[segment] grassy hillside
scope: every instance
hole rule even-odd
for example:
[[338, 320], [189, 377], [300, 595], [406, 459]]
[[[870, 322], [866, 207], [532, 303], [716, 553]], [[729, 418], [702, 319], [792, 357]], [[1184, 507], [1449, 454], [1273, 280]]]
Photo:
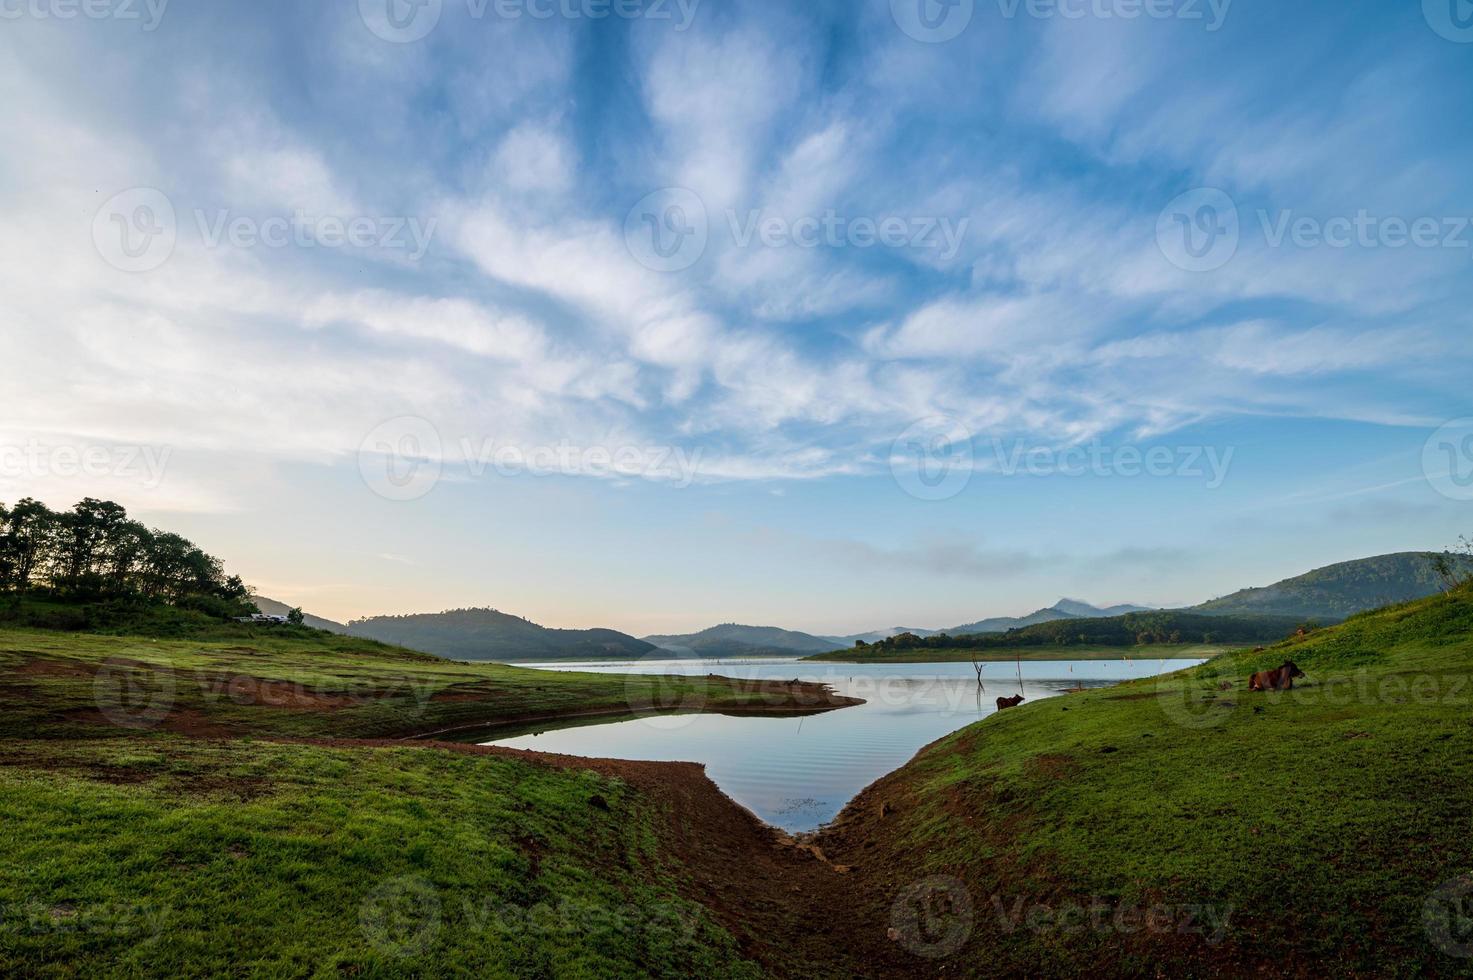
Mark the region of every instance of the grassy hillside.
[[[1473, 588], [1376, 612], [1255, 652], [1239, 649], [1182, 674], [1026, 704], [944, 738], [871, 788], [808, 847], [789, 847], [720, 795], [694, 766], [532, 757], [467, 746], [365, 740], [443, 723], [627, 704], [625, 679], [451, 663], [350, 637], [272, 635], [248, 643], [0, 630], [0, 911], [0, 975], [216, 975], [758, 976], [1235, 975], [1468, 976], [1473, 958], [1473, 790]], [[714, 678], [633, 681], [719, 705], [758, 710], [790, 708], [801, 693], [777, 685], [748, 690]], [[1250, 694], [1247, 675], [1292, 658], [1309, 674], [1292, 693]]]
[[[1384, 555], [1332, 565], [1261, 588], [1251, 588], [1195, 606], [1193, 611], [1211, 614], [1265, 614], [1318, 619], [1323, 622], [1336, 622], [1360, 612], [1425, 597], [1442, 591], [1448, 585], [1435, 569], [1432, 555], [1417, 552]], [[1473, 558], [1450, 555], [1446, 559], [1465, 575], [1473, 574]]]
[[757, 976], [701, 907], [681, 897], [671, 880], [679, 868], [662, 855], [657, 829], [665, 821], [653, 799], [616, 775], [497, 757], [427, 750], [212, 742], [154, 734], [74, 743], [8, 739], [0, 743], [0, 814], [8, 842], [0, 852], [0, 903], [7, 927], [0, 935], [0, 974], [11, 976], [433, 975], [530, 976]]
[[[1185, 674], [1025, 705], [945, 738], [875, 786], [819, 842], [836, 862], [861, 864], [871, 927], [894, 921], [904, 903], [927, 899], [925, 929], [898, 937], [896, 962], [916, 970], [978, 976], [1017, 973], [1069, 976], [1101, 969], [1128, 975], [1238, 973], [1321, 974], [1332, 964], [1347, 975], [1468, 975], [1473, 961], [1451, 955], [1473, 938], [1464, 903], [1472, 889], [1473, 818], [1473, 591], [1465, 590], [1353, 618], [1344, 625], [1256, 652], [1227, 653]], [[1247, 675], [1293, 658], [1309, 675], [1292, 693], [1256, 694], [1246, 691]]]

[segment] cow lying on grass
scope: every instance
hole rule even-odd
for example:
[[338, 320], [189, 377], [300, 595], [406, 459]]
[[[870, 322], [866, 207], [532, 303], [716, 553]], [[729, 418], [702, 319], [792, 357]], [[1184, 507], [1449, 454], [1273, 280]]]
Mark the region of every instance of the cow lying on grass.
[[1279, 668], [1254, 674], [1250, 679], [1248, 690], [1258, 692], [1291, 690], [1295, 679], [1307, 676], [1291, 660]]

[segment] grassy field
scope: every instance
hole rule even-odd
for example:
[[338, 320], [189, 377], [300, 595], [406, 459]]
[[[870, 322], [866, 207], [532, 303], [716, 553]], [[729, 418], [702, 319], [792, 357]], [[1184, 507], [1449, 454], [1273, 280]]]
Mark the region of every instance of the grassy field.
[[382, 644], [309, 631], [260, 629], [225, 639], [168, 639], [0, 629], [0, 893], [0, 976], [227, 975], [745, 976], [756, 972], [702, 908], [681, 897], [682, 871], [657, 838], [673, 824], [661, 782], [705, 778], [671, 766], [639, 791], [605, 764], [550, 765], [516, 757], [382, 739], [525, 718], [659, 711], [803, 712], [835, 706], [821, 689], [708, 678], [616, 677], [455, 663]]
[[370, 641], [307, 630], [274, 632], [260, 629], [245, 639], [205, 641], [0, 629], [0, 735], [11, 737], [88, 736], [102, 726], [162, 728], [190, 734], [369, 738], [400, 737], [478, 725], [571, 715], [663, 710], [748, 712], [817, 710], [838, 704], [816, 688], [734, 681], [715, 677], [619, 676], [542, 671], [498, 665], [457, 663]]
[[1156, 644], [1128, 647], [1094, 646], [1021, 647], [1014, 649], [925, 649], [889, 651], [885, 652], [845, 650], [811, 656], [803, 659], [810, 661], [850, 663], [892, 663], [896, 664], [962, 662], [998, 663], [1078, 660], [1083, 661], [1114, 660], [1151, 661], [1167, 659], [1206, 659], [1230, 649], [1222, 645], [1194, 644]]
[[[1220, 971], [1321, 974], [1330, 968], [1345, 975], [1468, 975], [1473, 972], [1473, 793], [1473, 592], [1463, 592], [1380, 611], [1258, 653], [1230, 653], [1183, 674], [1028, 705], [954, 733], [866, 792], [841, 825], [819, 839], [836, 861], [863, 863], [877, 923], [895, 915], [890, 903], [918, 882], [933, 914], [919, 935], [905, 938], [923, 961], [963, 976], [1016, 972], [1067, 976], [1108, 964], [1111, 973], [1201, 975]], [[1249, 693], [1246, 677], [1290, 658], [1309, 675], [1291, 693]]]
[[247, 741], [198, 741], [166, 734], [72, 741], [0, 740], [0, 820], [7, 844], [0, 851], [0, 976], [342, 976], [472, 975], [496, 977], [757, 975], [701, 908], [680, 897], [657, 844], [651, 798], [600, 772], [419, 748], [340, 748]]
[[[410, 732], [675, 699], [738, 710], [790, 710], [797, 695], [783, 685], [755, 690], [714, 678], [633, 680], [452, 663], [341, 636], [279, 634], [206, 641], [0, 631], [0, 975], [501, 976], [1209, 976], [1224, 975], [1473, 976], [1473, 594], [1469, 590], [1376, 612], [1259, 652], [1227, 652], [1188, 672], [1026, 704], [942, 739], [866, 791], [837, 823], [800, 847], [785, 845], [715, 791], [694, 766], [528, 757], [465, 746], [385, 741]], [[1291, 693], [1249, 693], [1247, 675], [1292, 658], [1309, 674]]]

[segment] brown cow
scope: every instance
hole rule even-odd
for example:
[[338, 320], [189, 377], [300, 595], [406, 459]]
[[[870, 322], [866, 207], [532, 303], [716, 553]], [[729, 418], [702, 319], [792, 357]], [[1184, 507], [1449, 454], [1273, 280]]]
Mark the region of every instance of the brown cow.
[[1256, 673], [1250, 679], [1249, 690], [1259, 692], [1272, 690], [1277, 691], [1293, 689], [1293, 680], [1307, 676], [1292, 661], [1288, 661], [1281, 667], [1275, 670]]
[[1022, 694], [1009, 698], [1003, 698], [999, 697], [996, 701], [998, 711], [1000, 711], [1019, 706], [1025, 699]]

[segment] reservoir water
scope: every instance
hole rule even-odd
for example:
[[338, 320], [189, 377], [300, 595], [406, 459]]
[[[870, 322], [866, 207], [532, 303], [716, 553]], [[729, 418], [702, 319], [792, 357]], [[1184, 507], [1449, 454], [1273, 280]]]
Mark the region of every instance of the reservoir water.
[[[1020, 693], [1017, 664], [991, 663], [983, 671], [984, 692], [979, 690], [973, 666], [967, 663], [865, 665], [797, 662], [791, 659], [724, 661], [678, 659], [529, 665], [545, 669], [608, 673], [720, 675], [750, 679], [819, 681], [841, 693], [866, 700], [862, 705], [804, 717], [726, 716], [715, 714], [662, 715], [564, 727], [545, 726], [534, 732], [483, 742], [513, 748], [588, 757], [701, 763], [720, 789], [766, 822], [792, 832], [811, 831], [834, 818], [848, 801], [873, 781], [905, 764], [925, 745], [996, 712], [995, 699]], [[1070, 688], [1107, 686], [1125, 680], [1177, 671], [1203, 661], [1178, 659], [1023, 662], [1021, 688], [1029, 702], [1062, 695]]]

